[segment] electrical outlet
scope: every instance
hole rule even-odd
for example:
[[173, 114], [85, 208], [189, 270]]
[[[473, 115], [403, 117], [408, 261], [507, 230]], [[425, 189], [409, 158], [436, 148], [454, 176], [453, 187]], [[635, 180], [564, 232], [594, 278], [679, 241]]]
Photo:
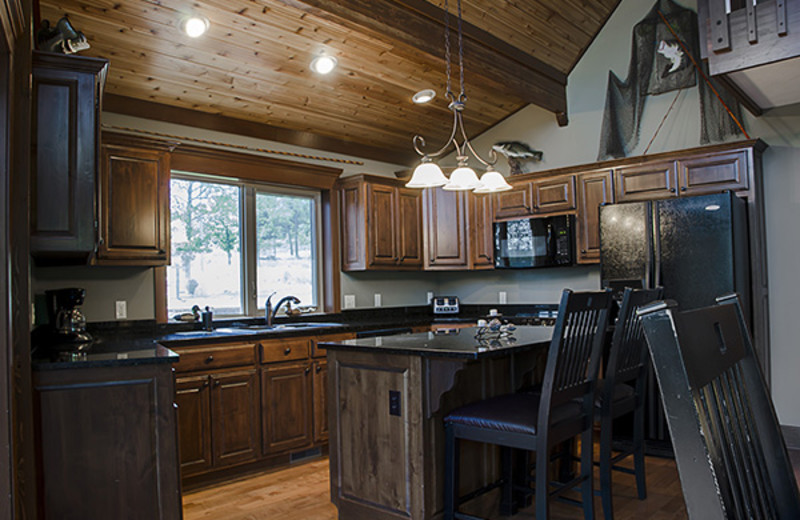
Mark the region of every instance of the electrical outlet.
[[124, 300], [120, 300], [115, 302], [115, 313], [116, 319], [127, 319], [127, 302]]
[[374, 296], [374, 306], [377, 307], [381, 307], [382, 305], [382, 297], [380, 293], [375, 293]]
[[499, 303], [500, 304], [506, 304], [507, 302], [507, 292], [505, 291], [499, 291], [498, 295]]
[[430, 304], [431, 304], [434, 296], [434, 292], [432, 291], [428, 291], [427, 294], [427, 303]]
[[350, 295], [346, 294], [345, 296], [344, 294], [344, 309], [352, 309], [356, 307], [356, 304], [355, 295], [350, 294]]

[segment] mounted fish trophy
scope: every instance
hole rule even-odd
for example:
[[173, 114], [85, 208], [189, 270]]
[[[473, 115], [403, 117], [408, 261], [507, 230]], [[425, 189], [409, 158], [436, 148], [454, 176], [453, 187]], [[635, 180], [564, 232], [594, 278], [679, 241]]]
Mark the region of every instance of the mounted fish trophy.
[[544, 152], [531, 149], [527, 144], [516, 141], [508, 141], [506, 142], [499, 142], [493, 145], [492, 149], [506, 157], [508, 162], [511, 174], [514, 175], [523, 173], [521, 164], [530, 161], [541, 161]]

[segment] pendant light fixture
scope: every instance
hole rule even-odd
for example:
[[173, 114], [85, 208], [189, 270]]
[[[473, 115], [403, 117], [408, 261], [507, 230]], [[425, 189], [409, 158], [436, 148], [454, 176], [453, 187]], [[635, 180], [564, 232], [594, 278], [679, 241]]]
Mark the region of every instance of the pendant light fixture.
[[[457, 0], [457, 27], [460, 82], [460, 94], [456, 97], [451, 88], [450, 32], [448, 0], [444, 0], [445, 44], [446, 83], [447, 87], [446, 96], [450, 101], [448, 108], [453, 112], [453, 126], [449, 139], [441, 149], [432, 153], [424, 153], [425, 139], [420, 135], [415, 135], [413, 139], [414, 150], [421, 156], [421, 162], [414, 171], [411, 179], [405, 186], [412, 188], [442, 187], [446, 190], [462, 191], [473, 190], [477, 193], [491, 193], [509, 190], [512, 188], [494, 168], [497, 158], [495, 151], [490, 149], [488, 161], [480, 157], [473, 148], [464, 128], [462, 113], [465, 107], [466, 98], [464, 81], [461, 0]], [[433, 160], [447, 151], [452, 143], [456, 153], [457, 167], [451, 174], [449, 179], [444, 175], [441, 169]], [[468, 166], [468, 152], [487, 169], [479, 180], [474, 170]]]

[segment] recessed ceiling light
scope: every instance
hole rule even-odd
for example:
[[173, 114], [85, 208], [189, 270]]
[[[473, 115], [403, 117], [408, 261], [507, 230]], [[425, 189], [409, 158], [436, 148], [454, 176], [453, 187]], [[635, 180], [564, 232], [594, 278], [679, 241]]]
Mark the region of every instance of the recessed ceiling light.
[[425, 89], [416, 93], [412, 96], [412, 100], [414, 103], [421, 104], [427, 103], [435, 97], [436, 93], [433, 89]]
[[322, 74], [327, 74], [331, 72], [335, 69], [337, 65], [337, 61], [335, 57], [329, 56], [327, 55], [318, 56], [313, 59], [310, 65], [311, 70], [317, 73]]
[[207, 18], [198, 15], [194, 15], [185, 19], [182, 25], [183, 30], [189, 37], [196, 38], [204, 34], [208, 29], [210, 24]]

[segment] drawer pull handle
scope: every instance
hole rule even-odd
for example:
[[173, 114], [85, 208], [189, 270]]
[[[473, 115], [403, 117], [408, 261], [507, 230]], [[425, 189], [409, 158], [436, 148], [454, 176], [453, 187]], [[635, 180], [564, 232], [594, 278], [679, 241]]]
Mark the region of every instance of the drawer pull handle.
[[206, 363], [210, 363], [214, 361], [214, 359], [213, 355], [209, 355], [206, 359], [205, 361]]
[[288, 355], [291, 353], [291, 347], [286, 347], [283, 354]]

